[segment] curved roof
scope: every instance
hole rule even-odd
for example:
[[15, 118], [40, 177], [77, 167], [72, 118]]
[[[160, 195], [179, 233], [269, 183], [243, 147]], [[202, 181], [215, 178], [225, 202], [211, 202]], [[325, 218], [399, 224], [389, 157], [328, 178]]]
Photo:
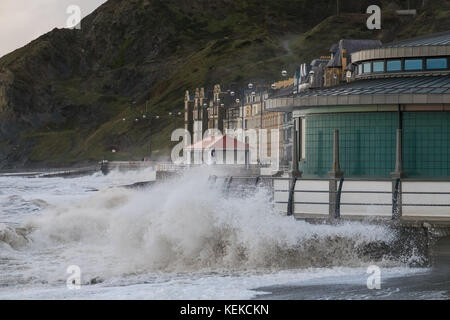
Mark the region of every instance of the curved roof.
[[301, 91], [295, 95], [293, 93], [282, 96], [271, 97], [268, 101], [266, 106], [268, 110], [277, 111], [286, 111], [294, 108], [322, 106], [362, 105], [411, 104], [439, 104], [450, 103], [450, 76], [421, 76], [417, 77], [406, 77], [375, 79], [361, 80], [347, 84], [319, 89], [309, 89]]
[[374, 49], [364, 50], [352, 53], [352, 64], [361, 61], [378, 59], [393, 58], [421, 57], [444, 56], [450, 56], [450, 31], [413, 38], [384, 45]]
[[445, 31], [447, 32], [438, 33], [430, 35], [422, 36], [400, 41], [395, 42], [383, 45], [384, 48], [395, 48], [406, 47], [425, 46], [429, 46], [450, 45], [450, 31]]

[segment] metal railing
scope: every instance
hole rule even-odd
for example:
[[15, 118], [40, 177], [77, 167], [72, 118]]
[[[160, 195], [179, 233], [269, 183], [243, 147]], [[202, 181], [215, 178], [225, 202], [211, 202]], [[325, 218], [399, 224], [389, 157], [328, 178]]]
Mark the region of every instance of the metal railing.
[[[449, 195], [450, 200], [450, 192], [403, 192], [401, 188], [401, 184], [406, 181], [401, 179], [391, 180], [387, 179], [383, 180], [372, 180], [335, 178], [323, 179], [306, 179], [295, 177], [279, 177], [265, 176], [261, 177], [249, 176], [235, 176], [226, 178], [227, 188], [228, 192], [231, 188], [231, 184], [234, 183], [238, 184], [244, 180], [255, 182], [252, 184], [247, 183], [247, 185], [257, 187], [261, 185], [260, 181], [271, 181], [263, 185], [267, 186], [271, 186], [273, 195], [277, 192], [288, 192], [288, 201], [275, 201], [279, 204], [286, 204], [288, 208], [286, 212], [288, 216], [294, 215], [294, 209], [296, 204], [308, 205], [324, 205], [333, 206], [334, 210], [329, 213], [330, 217], [338, 220], [341, 219], [341, 206], [379, 206], [392, 207], [392, 214], [391, 219], [396, 220], [401, 217], [402, 207], [446, 207], [450, 208], [450, 203], [438, 203], [434, 204], [430, 203], [402, 203], [402, 195]], [[358, 182], [377, 181], [392, 181], [392, 191], [353, 190], [343, 190], [345, 180], [346, 181]], [[388, 202], [342, 202], [342, 197], [346, 194], [368, 194], [392, 195], [392, 201]], [[320, 181], [333, 182], [337, 183], [337, 187], [336, 191], [330, 190], [301, 190], [296, 189], [299, 181]], [[299, 201], [295, 196], [296, 193], [311, 193], [334, 194], [333, 201]], [[281, 181], [289, 181], [289, 188], [276, 189], [274, 185], [274, 180]], [[245, 189], [246, 185], [242, 182], [239, 188]]]

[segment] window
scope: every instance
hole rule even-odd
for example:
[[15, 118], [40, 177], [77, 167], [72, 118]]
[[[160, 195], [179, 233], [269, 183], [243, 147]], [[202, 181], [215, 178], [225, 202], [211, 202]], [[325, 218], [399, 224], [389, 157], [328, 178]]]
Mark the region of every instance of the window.
[[358, 74], [362, 74], [363, 72], [363, 66], [364, 65], [360, 64], [358, 66]]
[[387, 71], [401, 71], [401, 60], [390, 60], [392, 61], [387, 61]]
[[371, 63], [364, 63], [364, 73], [371, 73]]
[[384, 61], [375, 61], [377, 62], [373, 62], [373, 72], [384, 72]]
[[422, 59], [406, 59], [405, 62], [405, 71], [420, 70], [424, 69], [423, 68], [423, 63]]
[[445, 58], [434, 58], [430, 59], [427, 59], [426, 62], [426, 67], [429, 71], [430, 70], [447, 69], [447, 59]]
[[300, 118], [300, 126], [301, 126], [300, 130], [301, 138], [300, 136], [301, 145], [300, 156], [300, 160], [302, 160], [306, 159], [306, 118]]

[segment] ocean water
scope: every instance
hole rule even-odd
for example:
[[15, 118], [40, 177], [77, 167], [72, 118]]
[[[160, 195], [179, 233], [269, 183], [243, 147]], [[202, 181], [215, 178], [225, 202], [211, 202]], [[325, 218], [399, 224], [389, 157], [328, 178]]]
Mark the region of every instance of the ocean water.
[[[130, 189], [121, 186], [154, 179], [154, 170], [124, 173], [114, 172], [107, 176], [99, 174], [73, 178], [44, 178], [40, 177], [0, 176], [0, 299], [250, 299], [266, 293], [270, 293], [270, 289], [254, 290], [262, 287], [315, 285], [322, 286], [343, 283], [365, 288], [368, 275], [366, 271], [369, 265], [378, 265], [382, 271], [382, 281], [391, 278], [412, 276], [428, 272], [427, 269], [409, 267], [411, 262], [421, 258], [413, 255], [394, 257], [387, 254], [365, 254], [374, 244], [388, 246], [395, 241], [396, 232], [385, 226], [355, 222], [336, 225], [313, 225], [281, 215], [273, 209], [268, 191], [262, 188], [241, 193], [225, 194], [223, 185], [208, 182], [210, 171], [204, 168], [191, 171], [181, 177], [146, 188]], [[77, 266], [81, 272], [81, 289], [71, 291], [67, 285], [69, 266]], [[370, 298], [367, 290], [359, 298]], [[334, 298], [325, 293], [321, 298]]]

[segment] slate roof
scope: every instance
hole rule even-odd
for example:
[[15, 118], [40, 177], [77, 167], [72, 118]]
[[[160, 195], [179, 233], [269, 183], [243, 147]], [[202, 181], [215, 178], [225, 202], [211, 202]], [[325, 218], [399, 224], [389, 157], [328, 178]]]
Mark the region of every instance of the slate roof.
[[384, 45], [383, 48], [395, 48], [406, 47], [427, 46], [431, 46], [450, 45], [450, 31], [445, 31], [447, 32], [438, 33], [430, 35], [413, 38]]
[[[342, 67], [342, 51], [343, 49], [347, 50], [347, 57], [348, 59], [347, 64], [351, 64], [351, 53], [363, 50], [381, 47], [382, 45], [381, 41], [377, 40], [351, 40], [341, 39], [338, 44], [338, 49], [335, 53], [332, 59], [328, 63], [327, 67]], [[333, 45], [332, 49], [335, 47]]]
[[342, 95], [380, 94], [400, 94], [404, 93], [417, 94], [437, 94], [450, 93], [450, 76], [424, 76], [420, 77], [393, 78], [373, 79], [356, 81], [349, 84], [326, 88], [319, 90], [308, 90], [300, 92], [302, 96]]
[[[418, 77], [384, 78], [380, 79], [370, 79], [357, 81], [347, 84], [319, 89], [311, 89], [300, 91], [295, 97], [320, 96], [355, 95], [382, 94], [450, 94], [450, 76], [420, 76]], [[290, 97], [294, 96], [292, 86], [270, 97], [271, 98]]]

